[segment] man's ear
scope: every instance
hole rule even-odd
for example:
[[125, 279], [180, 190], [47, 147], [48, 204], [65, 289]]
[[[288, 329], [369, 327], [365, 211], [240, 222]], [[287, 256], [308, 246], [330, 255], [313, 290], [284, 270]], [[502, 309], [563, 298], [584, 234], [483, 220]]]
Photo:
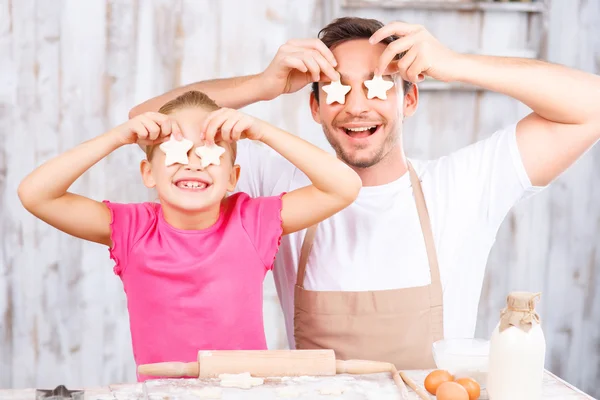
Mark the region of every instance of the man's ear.
[[234, 164], [230, 173], [227, 189], [228, 192], [232, 192], [235, 190], [237, 183], [239, 179], [241, 167], [239, 165], [235, 164], [235, 166]]
[[416, 112], [418, 105], [419, 92], [416, 84], [412, 84], [406, 94], [404, 94], [403, 109], [403, 113], [404, 117], [408, 117], [412, 116]]
[[149, 188], [153, 188], [157, 185], [152, 174], [152, 167], [150, 162], [146, 159], [145, 159], [141, 161], [140, 166], [140, 170], [144, 184], [144, 185]]
[[310, 96], [310, 105], [312, 116], [314, 120], [316, 123], [321, 124], [321, 120], [320, 118], [319, 111], [320, 105], [318, 100], [317, 100], [315, 95], [313, 91], [311, 91]]

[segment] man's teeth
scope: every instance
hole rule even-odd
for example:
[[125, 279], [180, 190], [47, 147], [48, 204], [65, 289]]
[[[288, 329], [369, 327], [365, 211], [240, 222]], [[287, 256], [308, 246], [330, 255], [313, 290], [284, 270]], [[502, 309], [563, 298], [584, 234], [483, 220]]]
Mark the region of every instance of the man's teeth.
[[360, 132], [365, 131], [376, 128], [376, 126], [371, 126], [367, 127], [362, 127], [350, 128], [346, 128], [346, 130], [354, 132]]
[[177, 183], [177, 186], [184, 188], [193, 189], [202, 189], [206, 187], [207, 186], [205, 183], [196, 181], [181, 181]]

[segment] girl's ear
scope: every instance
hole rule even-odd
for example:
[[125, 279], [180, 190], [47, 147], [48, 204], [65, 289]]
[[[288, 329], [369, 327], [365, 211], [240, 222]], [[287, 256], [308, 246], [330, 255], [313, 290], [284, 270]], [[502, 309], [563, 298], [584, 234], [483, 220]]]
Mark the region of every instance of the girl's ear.
[[227, 189], [228, 192], [232, 192], [234, 191], [236, 186], [239, 179], [241, 167], [239, 165], [235, 164], [232, 169], [230, 173]]
[[153, 188], [157, 185], [152, 174], [152, 167], [150, 162], [146, 159], [144, 159], [143, 161], [142, 159], [140, 166], [140, 170], [144, 184], [144, 185], [149, 188]]

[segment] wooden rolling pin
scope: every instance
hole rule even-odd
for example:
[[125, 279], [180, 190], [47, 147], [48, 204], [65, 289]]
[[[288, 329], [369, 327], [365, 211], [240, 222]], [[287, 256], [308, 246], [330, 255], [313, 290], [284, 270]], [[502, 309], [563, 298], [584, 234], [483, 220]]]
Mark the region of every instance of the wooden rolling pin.
[[180, 362], [167, 362], [141, 365], [137, 368], [139, 374], [150, 376], [171, 377], [184, 377], [215, 378], [224, 373], [235, 374], [247, 372], [256, 377], [295, 376], [309, 375], [316, 376], [336, 375], [336, 362], [334, 350], [226, 350], [198, 351], [198, 361], [186, 363]]
[[336, 360], [334, 350], [230, 350], [198, 351], [198, 362], [183, 363], [179, 362], [168, 362], [140, 365], [138, 369], [138, 373], [146, 376], [216, 378], [221, 374], [237, 374], [247, 372], [256, 377], [311, 376], [332, 376], [338, 374], [356, 374], [391, 373], [393, 379], [400, 390], [402, 399], [408, 399], [408, 393], [405, 385], [394, 365], [390, 363], [362, 360]]

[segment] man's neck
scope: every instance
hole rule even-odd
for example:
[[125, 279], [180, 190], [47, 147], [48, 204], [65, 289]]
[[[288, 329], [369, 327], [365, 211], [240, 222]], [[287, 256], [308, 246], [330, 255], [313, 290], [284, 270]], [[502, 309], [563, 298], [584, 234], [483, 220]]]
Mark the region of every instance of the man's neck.
[[406, 173], [408, 169], [407, 161], [402, 147], [399, 145], [393, 148], [380, 162], [368, 168], [353, 168], [361, 178], [363, 187], [372, 186], [380, 186], [394, 181], [398, 179]]

